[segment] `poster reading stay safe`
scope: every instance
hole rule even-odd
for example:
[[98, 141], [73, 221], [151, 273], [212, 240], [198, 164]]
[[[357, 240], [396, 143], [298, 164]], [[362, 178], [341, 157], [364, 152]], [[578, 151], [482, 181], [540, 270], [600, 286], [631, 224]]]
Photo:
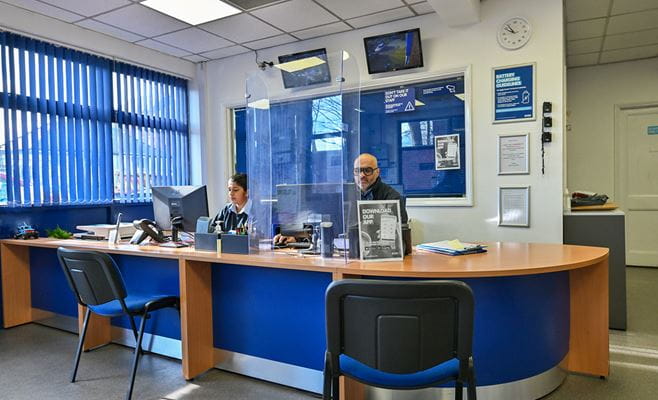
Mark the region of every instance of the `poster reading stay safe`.
[[534, 64], [497, 68], [493, 68], [494, 99], [494, 122], [509, 122], [531, 120], [535, 120]]

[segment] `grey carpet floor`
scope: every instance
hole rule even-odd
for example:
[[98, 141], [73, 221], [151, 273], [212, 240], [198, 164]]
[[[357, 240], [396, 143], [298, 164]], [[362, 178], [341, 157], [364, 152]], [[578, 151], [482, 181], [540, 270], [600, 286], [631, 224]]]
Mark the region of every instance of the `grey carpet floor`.
[[[83, 355], [76, 384], [69, 383], [70, 368], [77, 341], [75, 335], [35, 324], [0, 331], [0, 399], [25, 400], [65, 399], [70, 400], [107, 400], [124, 398], [127, 387], [132, 350], [118, 345], [109, 345]], [[550, 400], [585, 400], [630, 399], [638, 400], [658, 398], [658, 269], [646, 268], [627, 268], [628, 310], [628, 331], [610, 331], [611, 376], [606, 380], [571, 374], [557, 390], [544, 398]], [[213, 369], [189, 383], [181, 377], [180, 361], [149, 354], [141, 359], [135, 386], [134, 399], [192, 400], [197, 399], [283, 400], [311, 400], [319, 397], [309, 393]]]

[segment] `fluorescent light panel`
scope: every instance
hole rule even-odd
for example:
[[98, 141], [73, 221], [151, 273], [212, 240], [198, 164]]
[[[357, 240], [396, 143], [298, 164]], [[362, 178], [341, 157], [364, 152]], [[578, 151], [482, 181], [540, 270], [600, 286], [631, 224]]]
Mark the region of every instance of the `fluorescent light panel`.
[[192, 25], [197, 25], [229, 16], [240, 13], [240, 10], [219, 0], [148, 0], [141, 3], [146, 6], [185, 22]]
[[302, 70], [316, 66], [325, 63], [325, 61], [318, 57], [314, 56], [313, 57], [309, 57], [302, 59], [296, 60], [274, 65], [278, 68], [290, 73]]

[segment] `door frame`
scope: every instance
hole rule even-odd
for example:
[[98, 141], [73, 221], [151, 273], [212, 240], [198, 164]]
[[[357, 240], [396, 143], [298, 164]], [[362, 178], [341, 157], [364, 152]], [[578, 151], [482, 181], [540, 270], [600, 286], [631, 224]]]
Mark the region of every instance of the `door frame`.
[[[658, 108], [658, 102], [646, 102], [642, 103], [616, 104], [614, 114], [614, 149], [613, 153], [614, 165], [614, 199], [626, 215], [626, 221], [628, 218], [628, 206], [626, 199], [628, 192], [628, 182], [624, 178], [627, 174], [627, 150], [628, 142], [626, 138], [626, 117], [631, 111], [653, 108]], [[635, 263], [629, 263], [630, 247], [628, 236], [629, 229], [625, 229], [626, 243], [626, 264], [632, 265]]]

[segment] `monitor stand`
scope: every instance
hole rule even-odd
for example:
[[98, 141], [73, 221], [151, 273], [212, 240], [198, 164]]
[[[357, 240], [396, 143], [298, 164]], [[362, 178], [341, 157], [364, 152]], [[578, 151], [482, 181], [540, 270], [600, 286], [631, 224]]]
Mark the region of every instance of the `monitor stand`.
[[160, 247], [175, 248], [189, 247], [189, 245], [179, 241], [178, 228], [172, 224], [172, 237], [171, 241], [162, 243], [161, 242]]

